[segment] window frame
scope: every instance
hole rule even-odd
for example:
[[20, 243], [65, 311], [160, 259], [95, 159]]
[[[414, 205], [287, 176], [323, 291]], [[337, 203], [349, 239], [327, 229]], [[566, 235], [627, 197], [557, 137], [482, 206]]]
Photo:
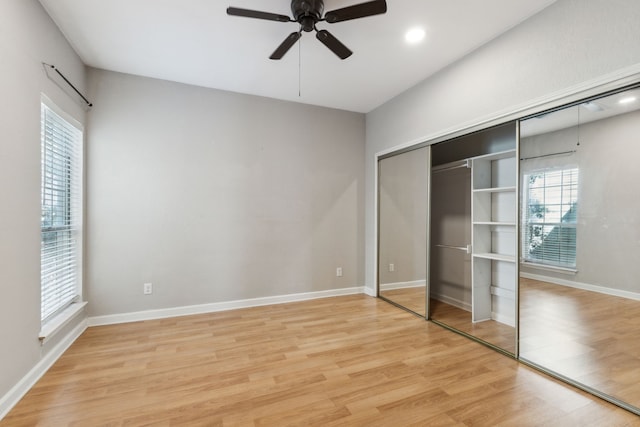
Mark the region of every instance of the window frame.
[[[40, 145], [41, 151], [40, 168], [41, 172], [40, 183], [40, 202], [41, 216], [40, 227], [41, 239], [40, 288], [41, 292], [40, 305], [41, 326], [59, 321], [59, 317], [73, 304], [82, 300], [83, 275], [82, 270], [84, 233], [83, 232], [83, 168], [84, 128], [79, 122], [61, 109], [42, 93], [41, 98], [41, 126]], [[66, 234], [67, 241], [59, 243], [54, 247], [63, 249], [66, 244], [67, 254], [56, 259], [73, 264], [66, 265], [70, 273], [63, 275], [65, 280], [72, 280], [71, 284], [63, 283], [51, 284], [59, 281], [55, 280], [45, 283], [45, 272], [50, 272], [45, 265], [45, 260], [49, 261], [51, 256], [59, 257], [51, 253], [52, 245], [45, 249], [45, 235], [48, 233]], [[55, 126], [72, 132], [63, 136], [64, 144], [70, 144], [71, 152], [50, 150], [62, 150], [61, 141], [54, 142], [47, 130], [47, 126]], [[45, 227], [45, 219], [55, 205], [63, 207], [64, 224], [49, 224]], [[45, 296], [50, 296], [53, 288], [66, 291], [70, 294], [63, 293], [64, 297], [53, 297], [54, 302]], [[61, 180], [53, 183], [59, 193], [55, 196], [45, 191], [51, 191], [50, 185], [52, 181], [62, 176]], [[59, 160], [52, 173], [51, 158], [53, 154], [53, 161]], [[64, 191], [62, 204], [55, 198], [60, 196], [60, 191]], [[62, 267], [56, 265], [53, 271], [59, 271], [66, 267], [63, 263]]]

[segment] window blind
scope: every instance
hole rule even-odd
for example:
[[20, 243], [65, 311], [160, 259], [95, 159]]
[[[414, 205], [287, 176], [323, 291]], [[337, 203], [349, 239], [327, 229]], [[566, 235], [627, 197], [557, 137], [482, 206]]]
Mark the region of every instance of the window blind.
[[80, 183], [82, 132], [43, 103], [41, 107], [41, 318], [42, 324], [72, 303], [79, 294], [79, 272], [81, 225], [81, 188]]
[[579, 172], [577, 168], [566, 168], [558, 170], [548, 170], [536, 172], [525, 175], [524, 208], [522, 250], [524, 260], [529, 262], [571, 268], [576, 268], [576, 259], [577, 239], [576, 233], [578, 198], [578, 180]]

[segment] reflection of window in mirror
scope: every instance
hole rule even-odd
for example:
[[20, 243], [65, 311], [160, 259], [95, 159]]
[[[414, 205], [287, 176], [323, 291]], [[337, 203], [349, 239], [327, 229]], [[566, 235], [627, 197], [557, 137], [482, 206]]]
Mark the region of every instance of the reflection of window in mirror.
[[522, 192], [523, 198], [522, 255], [524, 262], [572, 269], [576, 269], [576, 232], [578, 201], [578, 167], [571, 167], [532, 171], [524, 175]]

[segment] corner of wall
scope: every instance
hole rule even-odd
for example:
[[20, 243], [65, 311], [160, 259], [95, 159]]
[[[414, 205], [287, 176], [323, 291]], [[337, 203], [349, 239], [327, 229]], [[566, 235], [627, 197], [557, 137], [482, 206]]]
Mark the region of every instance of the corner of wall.
[[88, 320], [85, 316], [81, 321], [41, 358], [37, 364], [13, 387], [3, 396], [0, 399], [0, 420], [2, 420], [10, 411], [38, 381], [53, 365], [62, 355], [88, 327]]

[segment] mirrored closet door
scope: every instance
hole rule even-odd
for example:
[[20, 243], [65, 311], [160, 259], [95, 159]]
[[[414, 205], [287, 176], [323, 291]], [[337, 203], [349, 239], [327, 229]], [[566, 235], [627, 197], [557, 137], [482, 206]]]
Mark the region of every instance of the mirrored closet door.
[[596, 393], [608, 396], [617, 403], [640, 414], [640, 399], [640, 168], [637, 156], [640, 152], [640, 89], [633, 89], [598, 98], [521, 121], [520, 128], [521, 236], [520, 255], [520, 358]]
[[378, 287], [379, 296], [425, 318], [427, 311], [427, 283], [427, 239], [430, 151], [429, 146], [416, 149], [379, 159], [378, 168]]

